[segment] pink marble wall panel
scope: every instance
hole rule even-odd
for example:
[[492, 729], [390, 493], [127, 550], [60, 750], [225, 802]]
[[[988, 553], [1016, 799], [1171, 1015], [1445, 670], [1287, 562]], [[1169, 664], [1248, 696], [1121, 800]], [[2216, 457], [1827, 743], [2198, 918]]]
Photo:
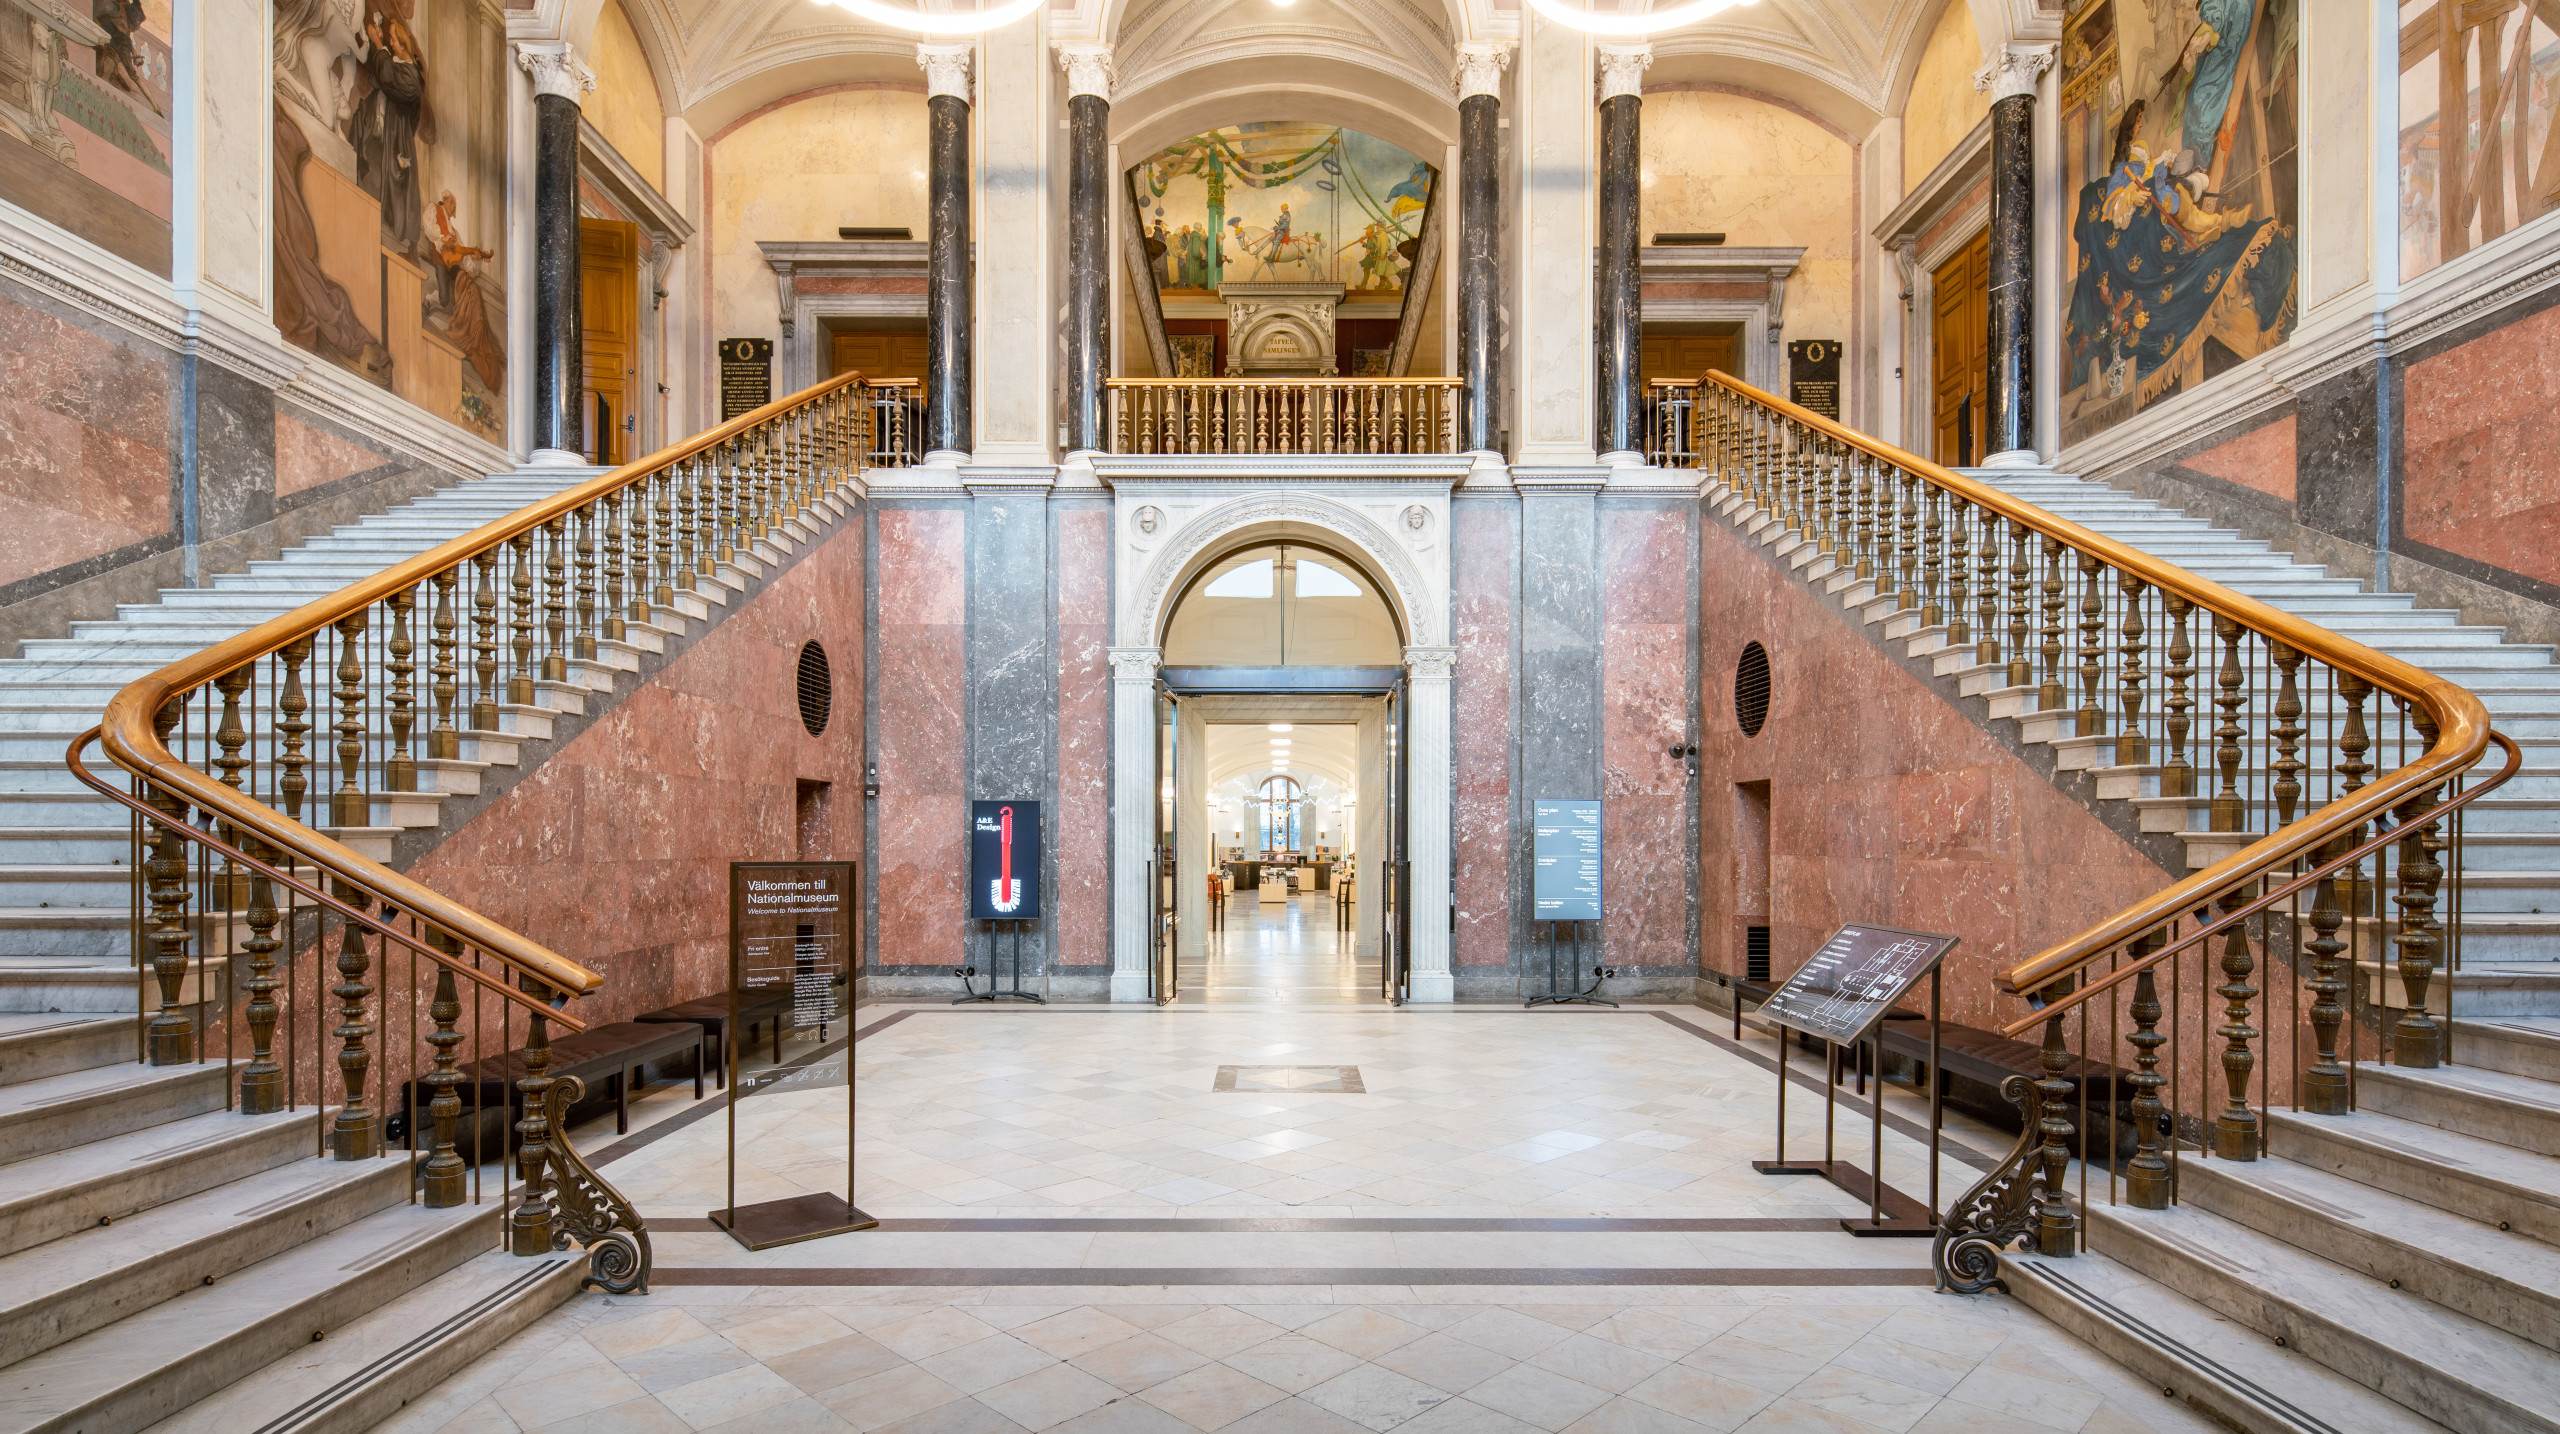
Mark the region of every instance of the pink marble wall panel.
[[1598, 513], [1601, 580], [1602, 775], [1605, 912], [1602, 949], [1611, 964], [1678, 969], [1687, 965], [1691, 850], [1686, 764], [1670, 750], [1685, 743], [1689, 724], [1689, 655], [1694, 506], [1685, 502], [1654, 505], [1603, 504]]
[[2407, 538], [2544, 582], [2560, 582], [2560, 545], [2551, 541], [2560, 524], [2560, 426], [2560, 308], [2550, 308], [2411, 364], [2406, 371], [2402, 525]]
[[1111, 675], [1109, 666], [1111, 583], [1111, 509], [1094, 503], [1059, 508], [1056, 568], [1059, 659], [1057, 753], [1058, 809], [1052, 830], [1057, 834], [1054, 932], [1058, 967], [1108, 967], [1110, 960], [1109, 913], [1109, 785], [1111, 750]]
[[[607, 985], [579, 1014], [591, 1021], [609, 1021], [725, 988], [729, 862], [748, 859], [862, 859], [862, 530], [849, 522], [576, 737], [412, 867], [432, 887], [602, 973]], [[795, 679], [800, 648], [814, 638], [829, 652], [836, 700], [824, 735], [810, 736], [799, 713]], [[829, 783], [830, 795], [803, 851], [798, 797], [800, 781]]]
[[[1770, 794], [1766, 898], [1774, 974], [1783, 979], [1838, 925], [1856, 920], [1957, 934], [1963, 942], [1948, 968], [1947, 1016], [1979, 1027], [2018, 1015], [2018, 1003], [1993, 992], [1993, 974], [2164, 886], [2170, 875], [1996, 741], [1984, 727], [1892, 661], [1840, 614], [1716, 520], [1701, 524], [1701, 959], [1704, 970], [1741, 973], [1742, 924], [1761, 904], [1759, 861], [1736, 784], [1766, 781]], [[1734, 717], [1733, 675], [1742, 647], [1755, 639], [1770, 652], [1772, 705], [1760, 736], [1743, 737]]]
[[386, 454], [322, 424], [305, 421], [279, 408], [274, 419], [275, 494], [280, 499], [377, 468], [392, 460]]
[[7, 381], [0, 385], [0, 584], [13, 582], [171, 532], [172, 469], [170, 443], [174, 360], [143, 344], [118, 342], [27, 304], [0, 295], [0, 353], [8, 354]]
[[958, 964], [966, 921], [965, 647], [966, 515], [957, 508], [884, 506], [876, 510], [877, 698], [875, 747], [882, 793], [875, 810], [879, 856], [873, 880], [878, 916], [874, 966], [944, 966]]
[[1454, 965], [1503, 969], [1510, 963], [1512, 920], [1512, 718], [1515, 611], [1514, 580], [1519, 562], [1519, 511], [1510, 502], [1459, 502], [1452, 507], [1454, 641], [1457, 651], [1453, 697], [1455, 721], [1454, 792], [1456, 907]]
[[2179, 466], [2257, 491], [2289, 503], [2295, 501], [2297, 490], [2297, 421], [2291, 414], [2180, 460]]

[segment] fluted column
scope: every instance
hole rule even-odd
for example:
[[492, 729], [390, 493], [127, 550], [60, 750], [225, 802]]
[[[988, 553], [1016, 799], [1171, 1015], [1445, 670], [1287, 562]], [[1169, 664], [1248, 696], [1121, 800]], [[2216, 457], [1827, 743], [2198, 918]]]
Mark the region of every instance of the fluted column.
[[1156, 896], [1148, 887], [1154, 845], [1161, 776], [1156, 771], [1156, 683], [1161, 651], [1151, 648], [1112, 648], [1109, 654], [1113, 676], [1112, 943], [1111, 1001], [1140, 1003], [1149, 999], [1148, 959]]
[[1096, 452], [1103, 448], [1104, 420], [1103, 393], [1108, 336], [1107, 328], [1112, 197], [1108, 167], [1108, 123], [1110, 91], [1115, 75], [1109, 49], [1093, 45], [1061, 46], [1058, 55], [1068, 86], [1068, 212], [1065, 359], [1067, 446], [1071, 452]]
[[928, 90], [928, 173], [929, 207], [927, 322], [926, 448], [928, 461], [964, 462], [974, 443], [973, 396], [971, 391], [972, 277], [970, 142], [972, 46], [964, 44], [925, 44], [918, 46], [918, 63], [926, 75]]
[[1468, 452], [1490, 452], [1500, 447], [1501, 338], [1499, 327], [1502, 252], [1499, 172], [1502, 74], [1513, 52], [1510, 43], [1470, 42], [1460, 48], [1456, 79], [1459, 96], [1459, 165], [1458, 186], [1460, 262], [1457, 276], [1459, 371], [1462, 382], [1459, 447]]
[[581, 287], [577, 193], [579, 127], [582, 95], [595, 89], [595, 76], [565, 43], [519, 44], [516, 57], [535, 89], [534, 240], [534, 379], [530, 462], [543, 466], [583, 465], [581, 410], [583, 383]]
[[2054, 60], [2054, 46], [2008, 46], [1976, 76], [1976, 87], [1993, 95], [1991, 114], [1988, 355], [1991, 369], [1984, 462], [1989, 467], [2037, 467], [2033, 379], [2035, 303], [2034, 219], [2035, 203], [2034, 110], [2038, 81]]
[[1405, 652], [1407, 675], [1406, 748], [1408, 807], [1403, 813], [1410, 864], [1410, 996], [1414, 1002], [1454, 1001], [1450, 909], [1452, 822], [1449, 794], [1453, 789], [1453, 680], [1456, 651], [1453, 647], [1408, 647]]
[[1600, 164], [1599, 187], [1599, 249], [1596, 303], [1599, 341], [1598, 445], [1604, 462], [1624, 466], [1642, 465], [1642, 422], [1640, 388], [1641, 303], [1638, 270], [1640, 234], [1641, 78], [1653, 55], [1647, 46], [1603, 46], [1599, 52]]

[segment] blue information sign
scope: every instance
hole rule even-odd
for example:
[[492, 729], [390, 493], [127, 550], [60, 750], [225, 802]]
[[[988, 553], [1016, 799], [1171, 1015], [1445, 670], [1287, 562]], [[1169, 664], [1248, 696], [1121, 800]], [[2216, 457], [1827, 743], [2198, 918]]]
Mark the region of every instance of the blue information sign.
[[1596, 921], [1602, 919], [1602, 845], [1601, 802], [1594, 800], [1534, 800], [1533, 804], [1533, 919], [1544, 921]]

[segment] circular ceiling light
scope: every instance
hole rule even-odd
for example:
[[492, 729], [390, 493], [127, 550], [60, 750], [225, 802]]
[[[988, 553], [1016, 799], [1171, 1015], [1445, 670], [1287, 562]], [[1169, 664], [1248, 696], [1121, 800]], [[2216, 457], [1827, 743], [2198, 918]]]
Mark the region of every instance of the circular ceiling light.
[[890, 0], [817, 0], [874, 23], [920, 35], [947, 38], [971, 37], [993, 31], [1029, 16], [1049, 0], [989, 0], [981, 8], [970, 11], [928, 11]]
[[1293, 731], [1293, 725], [1286, 722], [1275, 722], [1268, 725], [1267, 730], [1274, 733], [1286, 733]]
[[1739, 6], [1753, 4], [1757, 0], [1687, 0], [1662, 9], [1643, 12], [1607, 12], [1575, 5], [1563, 0], [1527, 0], [1531, 7], [1544, 17], [1577, 30], [1604, 37], [1628, 39], [1644, 38], [1678, 29]]

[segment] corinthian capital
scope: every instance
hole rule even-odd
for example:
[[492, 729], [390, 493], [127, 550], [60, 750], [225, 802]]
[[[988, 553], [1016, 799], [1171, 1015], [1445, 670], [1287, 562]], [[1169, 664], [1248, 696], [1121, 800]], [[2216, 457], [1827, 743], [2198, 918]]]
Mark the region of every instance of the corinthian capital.
[[1994, 101], [2035, 94], [2040, 78], [2055, 62], [2056, 45], [2004, 45], [1996, 57], [1975, 75], [1975, 89], [1991, 94]]
[[926, 76], [929, 97], [953, 96], [966, 103], [972, 100], [971, 72], [974, 47], [968, 44], [926, 43], [918, 45], [918, 64]]
[[1650, 45], [1603, 45], [1598, 50], [1599, 76], [1599, 99], [1602, 103], [1619, 96], [1642, 96], [1642, 74], [1654, 59]]
[[1116, 69], [1110, 47], [1089, 43], [1060, 44], [1056, 50], [1059, 65], [1066, 78], [1070, 98], [1090, 95], [1109, 103], [1116, 80]]
[[1460, 46], [1455, 69], [1455, 84], [1460, 100], [1486, 94], [1499, 100], [1503, 73], [1511, 59], [1515, 47], [1508, 41], [1471, 41]]
[[1116, 682], [1128, 684], [1153, 684], [1161, 664], [1161, 650], [1151, 648], [1113, 648], [1108, 650], [1108, 656]]
[[553, 95], [582, 104], [582, 96], [596, 88], [596, 77], [567, 44], [561, 42], [519, 43], [516, 47], [518, 64], [531, 77], [537, 95]]

